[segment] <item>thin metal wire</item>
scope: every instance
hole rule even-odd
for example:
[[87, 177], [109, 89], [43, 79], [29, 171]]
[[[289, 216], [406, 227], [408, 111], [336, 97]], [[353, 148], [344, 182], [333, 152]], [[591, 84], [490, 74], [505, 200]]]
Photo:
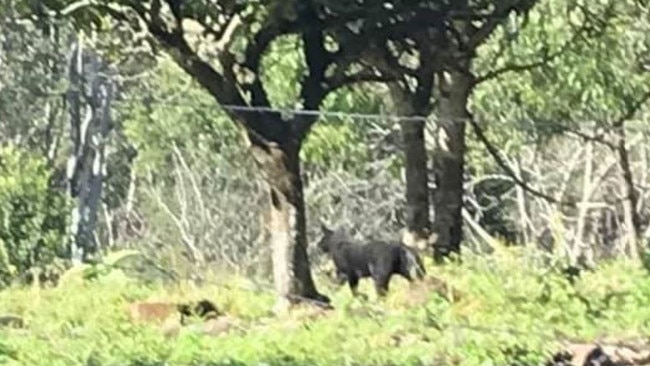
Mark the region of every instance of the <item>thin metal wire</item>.
[[[445, 121], [455, 123], [466, 123], [470, 121], [472, 117], [441, 117], [433, 114], [428, 116], [411, 116], [391, 114], [381, 114], [349, 112], [326, 110], [311, 110], [291, 108], [278, 108], [262, 106], [232, 105], [226, 105], [198, 102], [187, 103], [170, 101], [164, 101], [146, 100], [142, 100], [116, 101], [116, 104], [121, 104], [140, 103], [152, 105], [161, 105], [171, 107], [186, 107], [212, 109], [220, 109], [225, 111], [238, 112], [267, 113], [286, 115], [291, 115], [342, 119], [347, 118], [356, 120], [379, 121], [389, 121], [400, 122], [405, 121], [438, 122]], [[524, 120], [528, 123], [532, 123], [535, 125], [556, 126], [561, 127], [566, 126], [565, 121], [556, 121], [547, 119], [543, 120], [537, 120], [532, 118]], [[575, 124], [580, 125], [595, 125], [594, 128], [603, 128], [607, 129], [606, 122], [596, 124], [596, 120], [585, 120], [583, 121], [571, 121]], [[626, 124], [632, 124], [647, 123], [646, 119], [640, 118], [627, 120]], [[503, 121], [494, 121], [493, 123], [498, 123]]]
[[[218, 109], [235, 112], [273, 113], [274, 114], [337, 118], [347, 118], [369, 120], [379, 120], [384, 121], [388, 120], [401, 121], [429, 121], [433, 117], [421, 116], [408, 116], [389, 114], [356, 113], [339, 111], [321, 110], [312, 110], [255, 106], [232, 105], [210, 104], [200, 102], [191, 104], [187, 103], [176, 103], [172, 101], [163, 101], [139, 100], [135, 103], [140, 103], [154, 105], [185, 107], [213, 109]], [[117, 101], [117, 104], [129, 104], [134, 102], [133, 101]]]

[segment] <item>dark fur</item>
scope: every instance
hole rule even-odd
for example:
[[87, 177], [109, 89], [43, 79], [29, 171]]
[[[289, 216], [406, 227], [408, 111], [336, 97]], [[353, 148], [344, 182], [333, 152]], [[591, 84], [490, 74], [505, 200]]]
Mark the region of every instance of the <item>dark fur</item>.
[[426, 273], [421, 259], [414, 249], [399, 242], [376, 241], [365, 244], [355, 243], [343, 229], [332, 230], [323, 225], [321, 226], [323, 237], [317, 245], [319, 249], [330, 255], [335, 265], [337, 282], [341, 285], [347, 281], [353, 294], [357, 295], [358, 280], [365, 277], [372, 277], [378, 296], [385, 296], [388, 291], [390, 280], [393, 274], [397, 274], [412, 282], [413, 278], [410, 271], [414, 269], [418, 279], [422, 279]]
[[187, 303], [177, 305], [178, 310], [181, 315], [181, 324], [185, 324], [185, 319], [188, 317], [196, 316], [207, 319], [224, 315], [211, 301], [204, 299], [194, 303], [187, 304]]

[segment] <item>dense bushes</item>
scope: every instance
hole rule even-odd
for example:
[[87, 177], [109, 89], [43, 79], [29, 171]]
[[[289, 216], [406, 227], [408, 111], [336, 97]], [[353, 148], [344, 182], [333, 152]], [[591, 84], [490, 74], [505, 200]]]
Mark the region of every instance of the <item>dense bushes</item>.
[[67, 227], [68, 203], [64, 192], [59, 192], [50, 188], [50, 171], [43, 159], [12, 147], [0, 148], [0, 285], [6, 285], [18, 276], [33, 267], [51, 263], [54, 258], [66, 256], [65, 236]]
[[[17, 288], [0, 292], [0, 314], [15, 314], [24, 318], [28, 326], [19, 330], [0, 328], [0, 363], [19, 365], [277, 365], [295, 366], [374, 365], [380, 366], [453, 365], [540, 365], [562, 347], [562, 341], [591, 341], [604, 338], [611, 342], [644, 339], [650, 330], [649, 314], [650, 285], [640, 266], [620, 261], [605, 264], [592, 272], [587, 272], [572, 285], [560, 274], [548, 271], [528, 249], [497, 247], [492, 257], [466, 255], [463, 262], [427, 270], [461, 292], [452, 302], [446, 292], [422, 291], [432, 285], [418, 284], [412, 288], [402, 279], [396, 278], [386, 300], [376, 301], [371, 281], [361, 281], [359, 290], [371, 298], [367, 302], [353, 299], [347, 286], [334, 287], [330, 279], [316, 275], [319, 285], [331, 295], [336, 309], [325, 316], [311, 318], [299, 309], [288, 317], [270, 318], [268, 311], [274, 300], [272, 285], [234, 276], [215, 276], [212, 283], [199, 287], [183, 284], [166, 288], [140, 284], [117, 270], [105, 272], [89, 281], [81, 281], [81, 276], [67, 275], [59, 287], [37, 291]], [[134, 324], [126, 319], [125, 305], [138, 300], [188, 301], [202, 298], [210, 299], [227, 314], [238, 319], [238, 327], [229, 334], [214, 337], [196, 334], [191, 325], [181, 330], [177, 337], [165, 337], [157, 325]]]

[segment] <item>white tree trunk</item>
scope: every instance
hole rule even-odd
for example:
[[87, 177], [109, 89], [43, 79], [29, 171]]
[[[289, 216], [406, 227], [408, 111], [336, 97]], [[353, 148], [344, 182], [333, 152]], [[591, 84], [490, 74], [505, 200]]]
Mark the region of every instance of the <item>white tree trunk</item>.
[[70, 195], [76, 201], [71, 216], [70, 239], [71, 258], [75, 264], [91, 259], [98, 252], [95, 229], [102, 192], [103, 179], [105, 174], [105, 144], [112, 127], [110, 111], [113, 94], [113, 82], [107, 72], [99, 73], [104, 66], [98, 56], [85, 51], [80, 38], [73, 45], [69, 72], [70, 88], [68, 92], [71, 150], [67, 167], [67, 177]]
[[278, 313], [286, 312], [291, 304], [307, 301], [315, 301], [319, 305], [326, 305], [331, 301], [328, 297], [319, 293], [312, 278], [307, 250], [305, 202], [303, 195], [303, 185], [300, 171], [299, 148], [292, 145], [283, 149], [276, 146], [261, 147], [253, 145], [252, 149], [253, 155], [263, 174], [268, 196], [268, 212], [265, 216], [266, 221], [265, 226], [272, 251], [273, 277], [278, 300], [273, 310]]

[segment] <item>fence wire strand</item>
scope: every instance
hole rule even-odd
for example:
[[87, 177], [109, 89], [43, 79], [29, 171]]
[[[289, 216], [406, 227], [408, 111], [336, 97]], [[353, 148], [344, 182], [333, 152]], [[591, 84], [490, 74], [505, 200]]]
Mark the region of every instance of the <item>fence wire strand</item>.
[[[281, 108], [262, 106], [236, 105], [198, 102], [181, 102], [169, 100], [157, 101], [146, 99], [139, 100], [120, 100], [113, 103], [124, 106], [134, 103], [141, 103], [145, 105], [152, 105], [170, 107], [187, 107], [235, 112], [266, 113], [288, 116], [298, 116], [340, 119], [346, 119], [370, 121], [415, 122], [458, 123], [469, 123], [472, 119], [482, 124], [507, 123], [531, 123], [535, 126], [555, 126], [561, 129], [565, 133], [576, 133], [567, 127], [568, 123], [577, 126], [591, 125], [599, 133], [592, 138], [597, 139], [603, 132], [617, 129], [613, 125], [617, 120], [600, 121], [593, 119], [588, 119], [576, 121], [572, 120], [557, 120], [536, 118], [532, 117], [513, 120], [504, 119], [492, 121], [487, 121], [487, 117], [478, 115], [463, 117], [456, 117], [440, 116], [433, 113], [427, 116], [416, 115], [412, 116], [386, 113], [365, 113], [329, 110], [313, 110], [294, 108]], [[629, 124], [647, 124], [646, 118], [631, 118], [624, 123]], [[591, 136], [583, 135], [581, 137], [588, 138]]]

